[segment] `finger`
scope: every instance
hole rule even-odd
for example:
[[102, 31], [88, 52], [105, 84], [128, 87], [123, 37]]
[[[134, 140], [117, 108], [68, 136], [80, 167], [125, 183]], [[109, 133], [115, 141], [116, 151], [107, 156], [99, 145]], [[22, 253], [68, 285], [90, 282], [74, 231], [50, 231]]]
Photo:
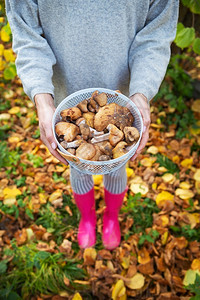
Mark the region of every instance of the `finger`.
[[52, 155], [55, 157], [64, 164], [67, 165], [68, 165], [68, 163], [56, 150], [57, 146], [55, 143], [55, 150], [54, 148], [48, 141], [44, 136], [42, 142], [43, 140], [43, 142], [46, 146]]
[[131, 159], [132, 162], [142, 151], [146, 145], [147, 142], [149, 138], [149, 125], [146, 130], [143, 131], [143, 133], [138, 149], [137, 149], [135, 154], [134, 155]]

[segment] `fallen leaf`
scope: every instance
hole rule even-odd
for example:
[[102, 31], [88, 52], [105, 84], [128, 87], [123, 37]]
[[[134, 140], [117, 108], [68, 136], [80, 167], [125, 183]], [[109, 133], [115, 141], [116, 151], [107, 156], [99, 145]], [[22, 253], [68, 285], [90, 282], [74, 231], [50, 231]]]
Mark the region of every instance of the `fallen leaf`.
[[150, 257], [149, 253], [145, 247], [142, 248], [142, 249], [138, 251], [138, 262], [141, 264], [145, 264], [150, 261], [151, 258]]
[[118, 300], [119, 296], [119, 294], [124, 287], [125, 287], [124, 285], [124, 281], [121, 279], [119, 279], [114, 286], [113, 290], [112, 291], [112, 299], [114, 300]]
[[50, 195], [49, 200], [49, 202], [53, 202], [55, 200], [59, 198], [62, 198], [62, 190], [59, 190], [59, 189], [55, 191]]
[[200, 111], [200, 99], [198, 99], [194, 101], [191, 107], [192, 111], [199, 113]]
[[193, 177], [195, 179], [193, 180], [200, 181], [200, 169], [197, 169]]
[[93, 248], [86, 248], [84, 251], [83, 256], [85, 266], [86, 265], [94, 265], [97, 255], [97, 253], [95, 249]]
[[183, 189], [189, 190], [191, 188], [191, 184], [190, 184], [187, 182], [181, 182], [179, 186], [182, 190]]
[[17, 188], [14, 186], [10, 186], [8, 187], [7, 187], [3, 189], [4, 199], [12, 198], [16, 198], [17, 195], [21, 195], [21, 191]]
[[192, 261], [191, 268], [193, 270], [199, 270], [200, 272], [200, 259], [195, 259]]
[[184, 159], [184, 160], [180, 162], [182, 163], [180, 163], [182, 167], [189, 168], [192, 166], [193, 162], [193, 158], [189, 158], [188, 159]]
[[190, 269], [188, 270], [187, 270], [184, 277], [183, 282], [184, 285], [187, 286], [190, 284], [194, 284], [196, 277], [197, 273], [198, 274], [200, 275], [200, 271], [198, 270], [194, 270]]
[[164, 182], [168, 183], [172, 183], [171, 184], [175, 181], [175, 176], [173, 174], [169, 173], [165, 173], [162, 177], [164, 181]]
[[125, 284], [128, 288], [133, 289], [141, 289], [144, 285], [145, 281], [145, 277], [141, 274], [137, 272], [132, 278], [126, 280]]
[[143, 183], [144, 184], [140, 183], [133, 183], [130, 185], [130, 189], [134, 194], [141, 193], [142, 196], [144, 196], [148, 193], [149, 189], [147, 185]]
[[178, 188], [177, 190], [176, 188], [175, 194], [181, 198], [181, 199], [186, 200], [184, 199], [189, 199], [194, 197], [194, 193], [190, 190], [182, 189]]
[[147, 167], [151, 167], [156, 160], [158, 158], [152, 157], [150, 158], [146, 157], [144, 158], [140, 161], [140, 163], [141, 165]]
[[163, 206], [165, 201], [169, 201], [174, 202], [174, 196], [170, 193], [166, 191], [163, 191], [157, 195], [156, 198], [156, 205], [157, 203], [158, 207], [162, 207]]
[[77, 294], [76, 292], [72, 299], [73, 300], [82, 300], [82, 299], [81, 295], [77, 292]]
[[155, 146], [151, 146], [147, 149], [147, 153], [154, 154], [154, 155], [158, 153], [159, 151], [159, 149]]
[[126, 168], [126, 173], [128, 178], [130, 178], [130, 177], [134, 176], [134, 172], [132, 168]]
[[96, 185], [100, 185], [103, 181], [103, 176], [101, 175], [92, 175], [95, 187]]

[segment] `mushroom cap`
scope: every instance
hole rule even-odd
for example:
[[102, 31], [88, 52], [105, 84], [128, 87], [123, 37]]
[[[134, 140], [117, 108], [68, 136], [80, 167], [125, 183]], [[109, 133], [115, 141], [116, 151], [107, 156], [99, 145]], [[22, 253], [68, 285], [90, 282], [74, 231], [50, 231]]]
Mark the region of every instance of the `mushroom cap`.
[[94, 98], [96, 102], [97, 102], [100, 107], [101, 105], [101, 107], [106, 105], [107, 103], [107, 97], [106, 93], [102, 92], [104, 93], [94, 95]]
[[100, 108], [94, 118], [94, 127], [97, 131], [101, 131], [105, 129], [109, 124], [113, 124], [115, 125], [122, 130], [123, 130], [123, 128], [127, 126], [131, 126], [134, 120], [134, 118], [129, 109], [125, 107], [119, 105], [115, 103], [110, 103]]
[[94, 156], [91, 160], [94, 161], [98, 161], [100, 156], [103, 154], [101, 151], [99, 146], [98, 145], [94, 145], [94, 146], [96, 150], [96, 152]]
[[99, 156], [99, 161], [106, 161], [111, 159], [111, 157], [107, 155], [103, 154], [104, 155]]
[[112, 155], [112, 150], [113, 148], [109, 141], [101, 141], [103, 142], [99, 142], [94, 145], [98, 145], [103, 154], [104, 154], [111, 157]]
[[86, 142], [82, 143], [77, 149], [76, 152], [76, 156], [83, 159], [87, 160], [91, 160], [95, 155], [96, 154], [96, 150], [95, 146]]
[[93, 128], [94, 128], [94, 121], [95, 113], [91, 112], [86, 112], [88, 113], [83, 113], [83, 117], [88, 125], [89, 126]]
[[82, 112], [88, 112], [88, 110], [87, 106], [88, 102], [86, 98], [85, 100], [81, 101], [77, 106]]
[[90, 136], [90, 128], [86, 123], [84, 124], [80, 124], [79, 127], [80, 128], [80, 132], [84, 140], [87, 140]]
[[125, 135], [125, 139], [128, 144], [131, 144], [135, 142], [139, 139], [140, 135], [140, 134], [137, 128], [135, 127], [124, 127], [124, 131], [123, 129]]
[[120, 141], [112, 151], [113, 155], [113, 159], [120, 157], [128, 152], [127, 151], [125, 148], [127, 145], [127, 143], [123, 141], [121, 141], [121, 143]]
[[107, 127], [107, 130], [108, 128], [110, 134], [109, 135], [109, 141], [112, 146], [116, 146], [118, 142], [119, 143], [124, 137], [124, 133], [114, 125], [113, 124], [109, 124]]
[[79, 127], [71, 123], [63, 122], [58, 122], [55, 126], [55, 131], [58, 136], [64, 136], [64, 140], [68, 142], [69, 142], [73, 141], [78, 134], [79, 132]]
[[69, 109], [62, 110], [60, 114], [63, 120], [66, 121], [72, 121], [76, 120], [82, 116], [82, 114], [81, 110], [77, 107], [73, 107], [71, 108], [67, 108]]

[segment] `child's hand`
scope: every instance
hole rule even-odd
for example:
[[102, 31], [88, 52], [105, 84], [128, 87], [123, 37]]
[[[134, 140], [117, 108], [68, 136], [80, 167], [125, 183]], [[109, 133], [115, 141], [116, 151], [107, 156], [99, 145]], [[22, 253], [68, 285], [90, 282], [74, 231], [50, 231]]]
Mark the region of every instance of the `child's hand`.
[[40, 137], [42, 141], [47, 147], [53, 156], [54, 156], [60, 161], [66, 165], [68, 165], [67, 161], [56, 151], [57, 145], [57, 144], [54, 138], [52, 128], [52, 120], [55, 109], [55, 108], [52, 96], [49, 94], [37, 94], [34, 99], [36, 104], [37, 112], [39, 120], [40, 136]]
[[149, 128], [151, 120], [150, 119], [150, 107], [147, 100], [145, 96], [141, 94], [135, 94], [129, 98], [132, 100], [139, 110], [141, 114], [143, 119], [143, 123], [144, 127], [143, 128], [143, 132], [141, 140], [139, 146], [131, 160], [132, 161], [138, 156], [145, 146], [149, 138]]

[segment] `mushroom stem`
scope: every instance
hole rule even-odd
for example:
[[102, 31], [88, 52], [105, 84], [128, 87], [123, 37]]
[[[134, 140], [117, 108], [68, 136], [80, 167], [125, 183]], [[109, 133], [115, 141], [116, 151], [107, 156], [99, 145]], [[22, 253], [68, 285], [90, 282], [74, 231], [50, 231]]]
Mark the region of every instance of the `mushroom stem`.
[[[93, 137], [100, 136], [104, 134], [104, 131], [98, 131], [93, 128], [89, 126], [90, 131]], [[79, 126], [82, 124], [86, 124], [86, 122], [84, 118], [81, 118], [77, 120], [76, 125]]]
[[63, 141], [61, 145], [66, 149], [69, 148], [76, 148], [80, 146], [80, 144], [84, 141], [82, 139], [80, 140], [76, 140], [71, 142], [67, 142]]
[[110, 133], [107, 133], [102, 135], [96, 136], [92, 139], [91, 138], [91, 143], [96, 143], [101, 142], [107, 140], [109, 140], [109, 137]]

